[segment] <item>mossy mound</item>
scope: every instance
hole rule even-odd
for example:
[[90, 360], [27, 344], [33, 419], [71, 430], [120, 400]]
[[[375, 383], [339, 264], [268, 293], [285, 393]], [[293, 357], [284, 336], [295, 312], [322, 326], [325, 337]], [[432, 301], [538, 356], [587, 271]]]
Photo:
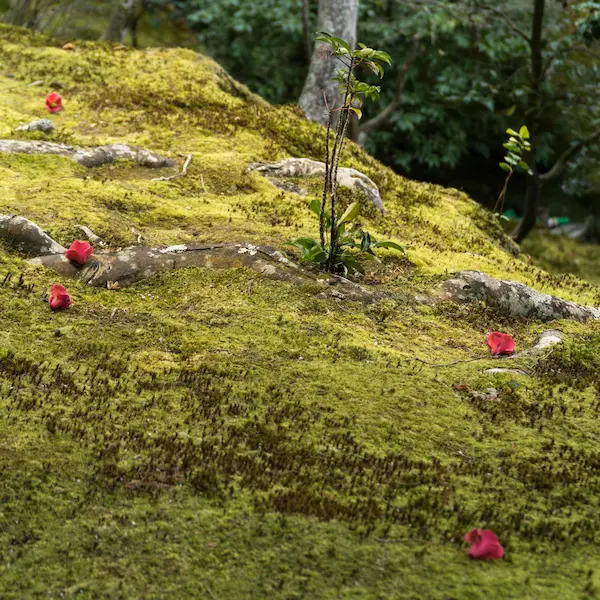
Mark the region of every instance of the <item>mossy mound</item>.
[[[509, 320], [488, 307], [418, 306], [413, 297], [450, 271], [474, 268], [583, 303], [600, 304], [600, 289], [577, 278], [550, 276], [516, 254], [498, 225], [463, 193], [401, 179], [350, 144], [343, 162], [364, 172], [380, 186], [387, 213], [366, 219], [370, 231], [405, 245], [408, 257], [390, 251], [369, 275], [369, 286], [394, 288], [397, 299], [366, 305], [316, 298], [311, 290], [263, 279], [250, 271], [193, 269], [163, 274], [122, 291], [91, 289], [64, 280], [76, 302], [69, 311], [51, 314], [42, 296], [56, 276], [29, 266], [13, 252], [0, 251], [0, 434], [0, 597], [5, 598], [374, 598], [592, 598], [600, 584], [597, 520], [600, 487], [598, 439], [600, 324], [558, 323], [568, 341], [538, 365], [530, 357], [513, 361], [531, 376], [486, 374], [497, 359], [437, 367], [407, 361], [414, 357], [440, 364], [487, 354], [484, 333], [495, 328], [513, 334], [519, 348], [527, 347], [544, 327], [540, 323]], [[115, 246], [135, 243], [134, 227], [149, 243], [166, 244], [194, 241], [252, 241], [282, 248], [289, 237], [317, 233], [305, 198], [280, 190], [246, 167], [251, 163], [296, 156], [321, 159], [324, 130], [303, 120], [292, 107], [272, 108], [225, 75], [212, 61], [185, 50], [132, 51], [108, 45], [80, 43], [75, 51], [22, 30], [3, 28], [0, 32], [0, 138], [15, 137], [14, 127], [44, 115], [45, 86], [25, 86], [36, 80], [62, 83], [65, 111], [51, 117], [59, 129], [51, 138], [83, 146], [126, 141], [166, 155], [194, 154], [187, 176], [167, 182], [150, 181], [158, 173], [122, 163], [89, 171], [64, 157], [0, 155], [0, 212], [21, 214], [39, 224], [66, 245], [87, 225]], [[506, 549], [506, 558], [493, 564], [468, 561], [461, 536], [473, 527], [494, 529]], [[465, 389], [497, 388], [498, 399], [482, 400]]]

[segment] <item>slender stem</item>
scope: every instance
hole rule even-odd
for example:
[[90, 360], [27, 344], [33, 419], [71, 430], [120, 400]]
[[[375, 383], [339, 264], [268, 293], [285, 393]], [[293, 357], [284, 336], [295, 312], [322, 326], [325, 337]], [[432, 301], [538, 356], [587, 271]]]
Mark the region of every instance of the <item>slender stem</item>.
[[346, 83], [344, 103], [344, 109], [341, 113], [336, 134], [336, 141], [332, 158], [331, 191], [331, 237], [329, 253], [329, 270], [332, 271], [333, 267], [333, 259], [337, 250], [336, 204], [337, 198], [337, 178], [338, 168], [344, 144], [349, 118], [349, 114], [352, 101], [351, 90], [351, 81], [354, 64], [354, 58], [351, 58]]
[[499, 195], [496, 203], [494, 209], [494, 213], [498, 213], [501, 214], [503, 209], [505, 197], [506, 195], [508, 184], [510, 180], [514, 173], [514, 169], [511, 170], [505, 180], [504, 185]]
[[[328, 109], [328, 119], [326, 139], [326, 146], [325, 177], [319, 217], [320, 233], [320, 239], [321, 247], [324, 248], [325, 244], [325, 213], [327, 197], [329, 189], [329, 172], [330, 168], [329, 155], [329, 141], [331, 129], [332, 117], [332, 113]], [[327, 107], [327, 100], [324, 92], [325, 103]]]

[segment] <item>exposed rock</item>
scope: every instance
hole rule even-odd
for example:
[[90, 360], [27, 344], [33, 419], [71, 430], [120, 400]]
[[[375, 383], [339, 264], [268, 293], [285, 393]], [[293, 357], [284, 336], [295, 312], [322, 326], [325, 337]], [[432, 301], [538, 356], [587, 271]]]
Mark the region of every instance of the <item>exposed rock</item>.
[[463, 271], [458, 273], [451, 279], [444, 282], [439, 291], [439, 298], [446, 300], [451, 300], [461, 304], [477, 301], [484, 301], [499, 308], [509, 316], [516, 317], [523, 317], [545, 321], [568, 319], [582, 321], [600, 318], [600, 308], [584, 306], [536, 291], [518, 282], [506, 280], [499, 280], [479, 271]]
[[117, 160], [131, 160], [144, 167], [157, 168], [173, 166], [174, 161], [144, 149], [124, 144], [113, 144], [89, 148], [80, 148], [58, 143], [41, 141], [0, 140], [0, 153], [48, 154], [69, 157], [85, 167], [96, 167], [111, 163]]
[[[262, 164], [252, 164], [249, 168], [264, 175], [276, 185], [280, 186], [284, 184], [278, 180], [285, 178], [323, 178], [325, 174], [325, 163], [304, 158], [289, 158], [274, 163]], [[367, 176], [353, 168], [339, 167], [337, 179], [339, 186], [346, 187], [364, 193], [370, 201], [380, 212], [384, 213], [384, 205], [377, 185]]]
[[48, 119], [41, 119], [35, 120], [27, 124], [17, 127], [14, 131], [40, 131], [44, 133], [48, 133], [54, 131], [55, 129], [54, 123]]

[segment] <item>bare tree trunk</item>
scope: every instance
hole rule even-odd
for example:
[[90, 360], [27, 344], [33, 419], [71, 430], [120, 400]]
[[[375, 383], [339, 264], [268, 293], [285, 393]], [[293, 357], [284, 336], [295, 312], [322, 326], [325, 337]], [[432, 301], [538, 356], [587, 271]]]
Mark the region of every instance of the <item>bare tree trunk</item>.
[[[298, 103], [309, 119], [325, 125], [327, 121], [327, 116], [323, 101], [323, 95], [325, 91], [330, 106], [339, 106], [341, 98], [337, 83], [331, 81], [335, 73], [335, 68], [341, 64], [330, 57], [324, 59], [320, 50], [320, 44], [316, 44], [312, 54], [312, 58], [304, 88]], [[327, 32], [348, 42], [352, 48], [356, 45], [358, 12], [359, 0], [319, 0], [318, 19], [317, 30]]]
[[122, 43], [131, 25], [131, 16], [133, 9], [134, 11], [135, 0], [119, 0], [119, 3], [102, 38], [105, 41], [109, 41]]
[[312, 38], [310, 30], [310, 0], [303, 0], [302, 12], [303, 22], [303, 30], [305, 47], [307, 60], [310, 62], [312, 57], [312, 51], [313, 47]]
[[526, 119], [526, 124], [530, 132], [532, 145], [531, 154], [529, 158], [531, 170], [535, 173], [529, 178], [523, 218], [511, 235], [516, 242], [521, 243], [535, 226], [538, 206], [541, 195], [542, 182], [535, 163], [535, 142], [538, 126], [538, 121], [540, 105], [540, 95], [544, 75], [543, 66], [542, 48], [543, 44], [542, 35], [544, 18], [545, 0], [534, 0], [534, 7], [531, 38], [529, 42], [531, 53], [531, 90], [528, 96], [528, 115]]

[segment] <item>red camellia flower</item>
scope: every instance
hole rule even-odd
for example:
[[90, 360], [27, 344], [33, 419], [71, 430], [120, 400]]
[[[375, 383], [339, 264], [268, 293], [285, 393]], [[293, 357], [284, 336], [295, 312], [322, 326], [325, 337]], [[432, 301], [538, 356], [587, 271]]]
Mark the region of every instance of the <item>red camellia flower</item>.
[[490, 348], [493, 356], [506, 355], [510, 355], [514, 353], [515, 347], [514, 339], [510, 335], [498, 332], [491, 332], [487, 338], [487, 344]]
[[46, 97], [46, 106], [50, 113], [56, 113], [63, 110], [62, 98], [57, 92], [51, 92]]
[[68, 308], [72, 304], [72, 300], [64, 287], [60, 285], [56, 284], [52, 286], [51, 291], [48, 302], [51, 309], [54, 310], [63, 310]]
[[482, 530], [474, 529], [466, 534], [464, 539], [471, 547], [468, 552], [468, 556], [475, 559], [486, 560], [493, 560], [501, 558], [504, 554], [504, 550], [501, 545], [496, 535], [490, 530]]
[[93, 252], [93, 247], [86, 241], [82, 241], [76, 240], [71, 244], [70, 248], [66, 250], [65, 254], [66, 258], [80, 265], [84, 265]]

